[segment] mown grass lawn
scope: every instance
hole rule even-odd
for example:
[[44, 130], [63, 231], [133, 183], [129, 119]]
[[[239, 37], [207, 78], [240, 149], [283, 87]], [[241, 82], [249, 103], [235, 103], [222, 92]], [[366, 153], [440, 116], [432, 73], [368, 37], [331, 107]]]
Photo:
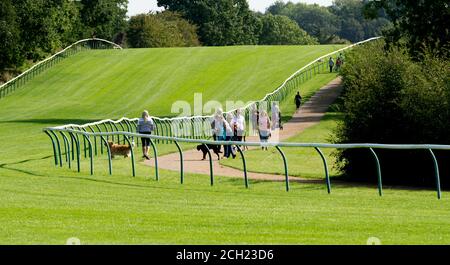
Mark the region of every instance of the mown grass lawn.
[[[379, 198], [375, 187], [333, 185], [333, 194], [327, 195], [325, 185], [292, 183], [292, 191], [284, 192], [284, 183], [251, 182], [248, 190], [244, 189], [243, 180], [217, 177], [215, 186], [210, 188], [208, 176], [187, 174], [184, 185], [179, 184], [178, 172], [161, 171], [159, 183], [154, 180], [154, 168], [145, 166], [137, 159], [137, 178], [131, 177], [130, 159], [116, 158], [113, 162], [113, 176], [108, 176], [105, 156], [95, 158], [95, 176], [89, 176], [88, 161], [83, 159], [80, 174], [73, 169], [54, 167], [50, 142], [41, 131], [43, 127], [126, 116], [135, 117], [146, 107], [155, 115], [170, 116], [170, 107], [174, 100], [182, 99], [192, 102], [193, 92], [204, 92], [204, 100], [216, 99], [222, 102], [229, 99], [255, 100], [277, 87], [289, 74], [311, 60], [338, 47], [336, 46], [316, 46], [312, 47], [244, 47], [107, 51], [96, 51], [71, 57], [30, 82], [26, 87], [0, 101], [0, 210], [0, 244], [64, 244], [69, 237], [77, 237], [85, 244], [365, 244], [368, 237], [379, 237], [383, 244], [446, 244], [450, 242], [449, 193], [444, 191], [442, 200], [437, 200], [433, 191], [390, 189], [386, 187], [384, 198]], [[159, 145], [160, 152], [169, 151], [168, 145]]]
[[207, 176], [187, 174], [184, 185], [179, 184], [179, 175], [175, 172], [161, 171], [161, 181], [155, 182], [153, 169], [138, 164], [136, 178], [130, 177], [129, 160], [119, 159], [114, 160], [114, 175], [108, 177], [105, 160], [96, 161], [96, 176], [89, 176], [86, 160], [82, 166], [82, 173], [53, 167], [51, 158], [3, 166], [0, 181], [0, 244], [64, 244], [69, 237], [78, 237], [83, 244], [366, 244], [368, 237], [377, 237], [385, 244], [450, 244], [450, 193], [444, 191], [442, 200], [437, 200], [433, 191], [407, 190], [385, 188], [385, 197], [378, 197], [376, 187], [334, 185], [331, 196], [326, 193], [325, 185], [292, 183], [290, 192], [286, 192], [282, 182], [250, 182], [250, 189], [246, 190], [242, 179], [232, 179], [225, 177], [216, 177], [215, 186], [211, 187]]

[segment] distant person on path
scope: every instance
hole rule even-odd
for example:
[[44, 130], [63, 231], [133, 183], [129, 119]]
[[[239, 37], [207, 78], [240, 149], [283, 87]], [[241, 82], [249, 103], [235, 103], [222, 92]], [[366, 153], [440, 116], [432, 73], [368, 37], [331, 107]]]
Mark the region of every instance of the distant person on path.
[[241, 109], [237, 109], [236, 111], [236, 115], [233, 118], [231, 122], [231, 128], [233, 129], [234, 141], [242, 141], [243, 137], [245, 134], [246, 127], [245, 118], [242, 114], [242, 110]]
[[[214, 120], [214, 133], [216, 136], [218, 141], [229, 141], [231, 140], [232, 132], [231, 128], [229, 124], [225, 118], [223, 116], [223, 111], [219, 108], [216, 112]], [[224, 145], [224, 158], [227, 158], [232, 154], [231, 145]]]
[[258, 113], [257, 109], [256, 104], [252, 104], [251, 106], [250, 113], [251, 123], [252, 129], [252, 135], [256, 135], [258, 130]]
[[[141, 134], [151, 135], [153, 130], [154, 130], [154, 123], [152, 119], [151, 119], [147, 110], [144, 110], [143, 114], [142, 112], [142, 117], [138, 120], [137, 129], [138, 133]], [[150, 144], [150, 139], [148, 138], [141, 138], [142, 144], [143, 159], [144, 158], [150, 160], [148, 153]]]
[[[245, 137], [246, 129], [245, 117], [242, 114], [242, 110], [237, 108], [236, 113], [231, 123], [231, 127], [233, 131], [233, 136], [232, 141], [237, 141], [241, 142], [243, 141], [243, 137]], [[233, 149], [233, 155], [234, 153], [235, 154], [235, 150]], [[235, 155], [234, 154], [233, 158], [235, 157]]]
[[281, 118], [281, 114], [278, 104], [274, 102], [272, 106], [271, 116], [272, 124], [272, 128], [270, 129], [274, 130], [279, 129], [281, 126], [281, 121], [280, 123]]
[[340, 57], [338, 57], [336, 61], [336, 71], [339, 72], [342, 64], [342, 61]]
[[329, 64], [330, 72], [331, 74], [333, 72], [333, 68], [335, 64], [333, 59], [331, 56], [328, 63]]
[[295, 95], [295, 100], [294, 100], [295, 102], [297, 111], [298, 111], [301, 105], [302, 98], [299, 91], [298, 93], [297, 91], [296, 97]]
[[[258, 120], [259, 125], [258, 129], [259, 129], [260, 142], [265, 143], [267, 142], [269, 138], [271, 133], [270, 128], [271, 130], [271, 122], [266, 111], [264, 110], [263, 109], [260, 113], [259, 118], [259, 122]], [[265, 148], [263, 145], [262, 149], [268, 150], [266, 146]]]

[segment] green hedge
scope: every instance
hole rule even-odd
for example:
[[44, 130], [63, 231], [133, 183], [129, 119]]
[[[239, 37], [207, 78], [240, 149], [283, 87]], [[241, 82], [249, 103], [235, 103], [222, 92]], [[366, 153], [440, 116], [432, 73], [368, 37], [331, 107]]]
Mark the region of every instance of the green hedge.
[[[335, 141], [341, 143], [362, 143], [366, 142], [377, 143], [422, 144], [450, 144], [450, 62], [427, 55], [423, 61], [415, 62], [408, 56], [406, 50], [398, 48], [386, 50], [383, 40], [356, 48], [347, 55], [342, 72], [344, 88], [343, 97], [345, 116], [344, 120], [335, 133]], [[428, 152], [422, 151], [395, 151], [377, 150], [380, 156], [384, 182], [394, 184], [421, 185], [432, 185], [434, 181], [432, 160]], [[376, 180], [374, 162], [368, 150], [350, 150], [337, 153], [340, 167], [347, 176], [357, 180]], [[450, 187], [450, 152], [436, 152], [441, 168], [442, 186]]]

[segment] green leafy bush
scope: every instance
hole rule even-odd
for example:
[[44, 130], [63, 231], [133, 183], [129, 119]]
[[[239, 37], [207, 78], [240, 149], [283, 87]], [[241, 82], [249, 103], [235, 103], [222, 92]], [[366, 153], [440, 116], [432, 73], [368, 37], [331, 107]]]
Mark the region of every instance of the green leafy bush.
[[167, 11], [154, 14], [142, 14], [131, 17], [129, 23], [127, 34], [128, 43], [134, 48], [163, 47], [175, 47], [198, 46], [199, 42], [196, 32], [197, 28], [184, 19], [177, 13]]
[[[414, 62], [409, 56], [406, 49], [396, 48], [385, 50], [384, 41], [378, 41], [355, 49], [347, 55], [342, 72], [344, 88], [343, 96], [345, 116], [344, 120], [335, 133], [335, 141], [341, 143], [357, 143], [414, 144], [450, 144], [450, 62], [427, 55], [422, 62]], [[384, 182], [396, 184], [430, 185], [434, 183], [434, 176], [432, 159], [428, 151], [418, 151], [376, 150], [380, 157]], [[336, 154], [345, 175], [358, 180], [376, 180], [374, 160], [368, 150], [342, 150]], [[441, 168], [442, 182], [443, 186], [450, 187], [450, 151], [436, 151]]]

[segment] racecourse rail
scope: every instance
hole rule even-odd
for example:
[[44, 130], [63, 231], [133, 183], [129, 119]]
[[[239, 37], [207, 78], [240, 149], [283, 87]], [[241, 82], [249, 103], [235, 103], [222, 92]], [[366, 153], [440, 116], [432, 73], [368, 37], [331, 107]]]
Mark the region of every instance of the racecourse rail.
[[[247, 121], [253, 110], [266, 106], [266, 110], [270, 111], [273, 102], [281, 102], [291, 95], [292, 91], [297, 90], [301, 84], [318, 74], [328, 71], [328, 58], [332, 56], [337, 55], [351, 48], [379, 39], [381, 37], [374, 37], [348, 46], [320, 57], [314, 60], [298, 70], [290, 76], [276, 89], [272, 92], [265, 95], [261, 100], [252, 102], [241, 108], [241, 109]], [[207, 115], [205, 116], [197, 116], [169, 118], [151, 117], [155, 123], [155, 133], [160, 136], [174, 137], [178, 137], [182, 136], [191, 139], [204, 139], [211, 136], [207, 125], [212, 121], [214, 115]], [[96, 130], [101, 131], [100, 127], [104, 127], [105, 131], [119, 131], [119, 126], [124, 130], [129, 127], [132, 122], [136, 123], [138, 119], [125, 119], [117, 121], [107, 120], [82, 125], [70, 124], [57, 127], [58, 129], [63, 128], [84, 131], [90, 130], [92, 133]], [[170, 144], [171, 142], [170, 138], [165, 139], [158, 139], [158, 142]], [[235, 109], [224, 113], [225, 117], [229, 113], [237, 111]], [[128, 128], [126, 131], [130, 131]]]
[[[152, 117], [155, 123], [155, 135], [141, 135], [136, 132], [136, 128], [138, 119], [123, 118], [116, 121], [110, 119], [82, 125], [72, 124], [42, 129], [50, 138], [52, 143], [55, 165], [62, 167], [65, 161], [71, 169], [72, 161], [76, 160], [77, 169], [80, 173], [81, 147], [83, 141], [84, 157], [90, 159], [90, 174], [94, 175], [94, 157], [104, 153], [104, 148], [108, 156], [109, 174], [113, 172], [111, 154], [107, 141], [128, 143], [131, 147], [131, 165], [132, 175], [136, 176], [133, 143], [135, 138], [149, 138], [154, 153], [155, 167], [155, 177], [159, 181], [158, 154], [156, 143], [175, 144], [179, 152], [180, 158], [180, 182], [184, 183], [184, 171], [183, 152], [179, 143], [189, 143], [206, 144], [235, 145], [242, 158], [243, 164], [243, 172], [245, 187], [249, 188], [245, 155], [242, 151], [241, 146], [270, 146], [275, 147], [283, 159], [286, 190], [289, 191], [289, 185], [288, 162], [282, 148], [314, 148], [323, 161], [327, 192], [331, 194], [331, 183], [326, 159], [321, 148], [349, 149], [369, 149], [374, 159], [377, 173], [378, 190], [379, 196], [383, 195], [382, 175], [380, 162], [375, 149], [428, 150], [433, 160], [437, 197], [441, 199], [441, 194], [439, 170], [439, 165], [433, 150], [450, 150], [450, 145], [398, 145], [376, 144], [331, 144], [309, 143], [276, 143], [213, 141], [205, 139], [211, 136], [210, 123], [214, 116], [200, 116], [169, 118]], [[298, 70], [289, 77], [274, 91], [265, 95], [261, 100], [253, 102], [242, 108], [247, 120], [253, 110], [264, 104], [270, 109], [273, 102], [281, 102], [305, 81], [320, 73], [328, 70], [328, 63], [327, 58], [342, 52], [355, 46], [379, 39], [375, 37], [346, 47], [320, 57]], [[41, 71], [66, 56], [85, 49], [108, 48], [122, 48], [116, 44], [100, 39], [87, 39], [75, 43], [57, 54], [38, 64], [21, 75], [0, 87], [0, 98], [9, 93]], [[214, 186], [214, 171], [211, 153], [207, 147], [210, 167], [210, 183]], [[62, 147], [64, 148], [65, 159], [63, 159]], [[59, 138], [58, 134], [62, 137], [63, 147]], [[225, 115], [236, 110], [232, 110], [223, 114]]]
[[[439, 165], [433, 150], [450, 150], [450, 145], [414, 145], [372, 144], [336, 144], [314, 143], [288, 143], [280, 142], [274, 143], [223, 141], [216, 141], [197, 139], [191, 139], [132, 133], [124, 131], [112, 132], [86, 132], [77, 130], [61, 128], [46, 128], [42, 131], [51, 139], [53, 150], [55, 166], [63, 167], [63, 160], [67, 162], [69, 168], [72, 168], [72, 161], [76, 160], [77, 167], [77, 171], [81, 172], [80, 164], [81, 156], [81, 142], [80, 137], [83, 137], [85, 156], [86, 158], [86, 143], [90, 164], [90, 174], [94, 175], [94, 157], [98, 155], [96, 145], [96, 139], [99, 138], [101, 146], [105, 146], [108, 160], [108, 164], [109, 174], [112, 175], [113, 169], [112, 164], [111, 151], [108, 144], [109, 137], [120, 139], [121, 135], [131, 148], [131, 173], [134, 178], [136, 174], [133, 142], [135, 138], [145, 138], [149, 139], [153, 150], [155, 169], [155, 175], [157, 182], [159, 179], [158, 156], [158, 152], [155, 141], [170, 141], [176, 145], [180, 156], [180, 183], [184, 184], [184, 171], [183, 150], [178, 143], [193, 143], [205, 145], [208, 154], [210, 170], [210, 182], [212, 187], [214, 184], [214, 171], [211, 153], [207, 145], [209, 144], [224, 145], [234, 145], [242, 158], [243, 164], [244, 187], [249, 188], [249, 184], [245, 156], [241, 146], [255, 147], [275, 147], [283, 159], [284, 168], [285, 186], [287, 192], [290, 188], [289, 183], [288, 162], [282, 148], [314, 148], [320, 156], [323, 162], [326, 188], [328, 193], [331, 194], [331, 184], [327, 161], [321, 149], [322, 148], [347, 149], [369, 149], [375, 161], [374, 166], [377, 172], [377, 183], [379, 196], [383, 196], [383, 190], [381, 165], [375, 149], [414, 150], [427, 150], [430, 154], [433, 160], [436, 190], [438, 199], [441, 199], [441, 193], [439, 169]], [[57, 132], [61, 135], [64, 145], [65, 159], [63, 159], [62, 147]], [[95, 149], [92, 139], [94, 139]]]

